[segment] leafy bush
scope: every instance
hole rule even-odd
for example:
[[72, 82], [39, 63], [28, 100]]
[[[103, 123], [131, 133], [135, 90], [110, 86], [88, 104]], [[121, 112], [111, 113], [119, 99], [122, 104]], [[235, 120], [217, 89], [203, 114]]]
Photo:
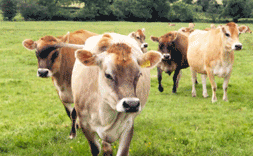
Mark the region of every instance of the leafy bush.
[[25, 20], [36, 20], [34, 21], [43, 20], [50, 20], [51, 18], [49, 12], [48, 14], [48, 10], [47, 7], [37, 4], [39, 3], [33, 2], [29, 2], [31, 3], [21, 3], [20, 6], [20, 12], [22, 16], [23, 16]]
[[4, 19], [4, 20], [8, 20], [10, 21], [16, 16], [17, 12], [17, 1], [15, 0], [1, 0], [0, 3], [0, 8], [1, 8]]
[[192, 8], [191, 10], [191, 5], [185, 3], [181, 1], [177, 2], [176, 2], [172, 4], [172, 11], [169, 15], [171, 21], [190, 22], [194, 21], [194, 14]]

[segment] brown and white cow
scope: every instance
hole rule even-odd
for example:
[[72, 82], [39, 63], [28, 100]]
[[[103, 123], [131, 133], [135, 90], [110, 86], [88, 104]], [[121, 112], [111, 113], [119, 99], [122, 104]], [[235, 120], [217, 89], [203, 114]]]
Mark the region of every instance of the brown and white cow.
[[[71, 80], [72, 70], [75, 62], [74, 49], [66, 48], [62, 48], [56, 45], [62, 42], [66, 43], [83, 44], [85, 43], [86, 39], [97, 34], [84, 30], [79, 30], [72, 33], [68, 33], [67, 35], [59, 37], [45, 36], [36, 41], [30, 40], [32, 39], [27, 39], [23, 41], [23, 46], [29, 50], [35, 50], [38, 61], [38, 67], [37, 76], [44, 78], [52, 77], [53, 82], [57, 90], [59, 96], [66, 110], [68, 116], [71, 118], [75, 119], [76, 114], [74, 110], [71, 105], [73, 102], [72, 92], [71, 85]], [[70, 138], [74, 138], [76, 134], [75, 127], [75, 120], [72, 120], [72, 130], [71, 128]], [[71, 113], [73, 109], [72, 117], [71, 117]]]
[[161, 56], [160, 52], [150, 51], [144, 54], [141, 50], [137, 42], [131, 37], [113, 33], [108, 33], [106, 34], [92, 37], [88, 39], [85, 44], [84, 49], [76, 51], [76, 60], [72, 75], [72, 88], [75, 106], [82, 130], [89, 142], [92, 155], [97, 156], [100, 152], [100, 143], [96, 136], [96, 132], [102, 140], [104, 154], [112, 154], [112, 150], [111, 143], [112, 143], [119, 139], [119, 148], [117, 152], [118, 156], [128, 155], [129, 147], [133, 134], [134, 119], [144, 107], [148, 97], [150, 88], [150, 68], [154, 66], [161, 61]]
[[229, 79], [231, 75], [233, 62], [234, 62], [234, 50], [242, 50], [242, 45], [239, 41], [239, 30], [237, 24], [231, 22], [220, 28], [214, 29], [209, 30], [211, 31], [207, 31], [195, 30], [189, 37], [189, 44], [187, 57], [192, 73], [192, 96], [195, 97], [196, 93], [195, 85], [196, 73], [202, 74], [203, 98], [208, 96], [206, 88], [206, 77], [208, 76], [211, 83], [212, 89], [212, 102], [217, 102], [216, 92], [217, 88], [216, 84], [214, 80], [214, 76], [224, 77], [223, 90], [224, 91], [223, 98], [224, 101], [228, 101], [227, 90]]
[[239, 28], [239, 32], [242, 33], [248, 33], [246, 32], [251, 33], [252, 33], [252, 32], [249, 27], [250, 26], [241, 25]]
[[194, 29], [195, 25], [195, 23], [189, 23], [189, 28]]
[[158, 79], [159, 86], [158, 88], [160, 92], [163, 92], [163, 88], [161, 83], [162, 77], [162, 72], [164, 71], [169, 75], [174, 71], [173, 81], [174, 83], [172, 91], [173, 93], [177, 93], [176, 92], [180, 78], [181, 73], [181, 69], [187, 68], [189, 66], [187, 60], [187, 58], [188, 36], [182, 33], [176, 31], [172, 31], [160, 37], [155, 37], [151, 36], [151, 40], [159, 43], [158, 47], [158, 51], [162, 53], [163, 57], [162, 61], [157, 65]]
[[145, 42], [145, 39], [146, 37], [144, 33], [145, 32], [145, 28], [141, 28], [143, 29], [139, 29], [135, 32], [131, 32], [128, 36], [133, 38], [137, 41], [139, 46], [140, 46], [142, 51], [144, 52], [142, 53], [146, 53], [147, 51], [148, 43]]
[[168, 23], [169, 26], [174, 26], [176, 25], [172, 23]]
[[215, 24], [211, 23], [213, 24], [210, 25], [211, 29], [215, 29], [216, 28]]
[[188, 37], [190, 34], [191, 33], [195, 30], [194, 29], [186, 27], [183, 27], [179, 29], [178, 32], [181, 32], [187, 35]]

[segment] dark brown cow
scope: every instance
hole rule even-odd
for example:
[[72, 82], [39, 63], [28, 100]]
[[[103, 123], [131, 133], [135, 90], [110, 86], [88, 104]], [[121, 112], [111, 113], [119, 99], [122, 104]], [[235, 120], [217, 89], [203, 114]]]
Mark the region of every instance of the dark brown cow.
[[[62, 48], [56, 45], [62, 42], [66, 43], [85, 44], [86, 39], [97, 34], [84, 30], [79, 30], [72, 33], [69, 33], [64, 36], [59, 37], [47, 36], [42, 37], [38, 41], [34, 41], [30, 39], [23, 40], [23, 46], [29, 50], [35, 50], [38, 61], [38, 67], [37, 76], [44, 78], [51, 77], [56, 88], [59, 96], [64, 106], [69, 117], [74, 119], [72, 121], [72, 127], [70, 135], [71, 139], [76, 136], [75, 125], [76, 114], [75, 110], [70, 104], [73, 103], [73, 99], [71, 85], [71, 78], [73, 66], [75, 61], [75, 57], [74, 55], [75, 49], [66, 48]], [[73, 109], [72, 117], [71, 117], [71, 113]]]
[[161, 62], [157, 65], [158, 77], [159, 86], [158, 88], [160, 92], [163, 92], [163, 88], [161, 83], [162, 77], [162, 72], [164, 71], [168, 74], [170, 75], [175, 70], [173, 78], [174, 83], [172, 91], [173, 93], [177, 93], [176, 92], [181, 74], [180, 70], [188, 67], [187, 57], [188, 37], [184, 34], [179, 32], [173, 31], [170, 32], [160, 37], [155, 37], [151, 36], [151, 40], [159, 43], [158, 51], [162, 53], [163, 54], [163, 58]]

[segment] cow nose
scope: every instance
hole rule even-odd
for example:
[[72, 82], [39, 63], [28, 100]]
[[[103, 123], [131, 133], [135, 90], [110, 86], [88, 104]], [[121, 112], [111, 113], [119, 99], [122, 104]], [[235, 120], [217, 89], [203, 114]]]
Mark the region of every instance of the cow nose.
[[127, 100], [123, 101], [123, 107], [125, 110], [125, 112], [138, 112], [139, 111], [140, 103], [139, 98], [138, 100], [134, 99], [130, 100]]
[[236, 44], [235, 46], [235, 50], [241, 50], [242, 48], [242, 44]]
[[171, 59], [171, 55], [169, 54], [165, 54], [164, 53], [163, 58], [167, 60], [170, 59]]
[[144, 48], [147, 48], [148, 46], [147, 42], [145, 45], [144, 43]]
[[47, 69], [38, 69], [38, 76], [43, 78], [48, 77], [49, 70]]

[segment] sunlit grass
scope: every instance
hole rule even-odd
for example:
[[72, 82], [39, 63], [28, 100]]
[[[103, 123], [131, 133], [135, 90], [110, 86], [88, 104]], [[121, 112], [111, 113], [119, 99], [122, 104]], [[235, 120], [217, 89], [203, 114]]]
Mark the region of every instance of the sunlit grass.
[[[65, 34], [69, 31], [84, 29], [100, 34], [106, 32], [114, 32], [127, 35], [131, 32], [141, 28], [145, 28], [146, 40], [149, 44], [149, 50], [157, 50], [158, 45], [149, 39], [151, 35], [156, 36], [160, 36], [172, 30], [177, 30], [182, 27], [188, 26], [188, 23], [176, 23], [176, 27], [169, 27], [167, 23], [102, 22], [1, 22], [0, 27], [0, 57], [1, 61], [0, 66], [0, 128], [1, 132], [0, 139], [0, 155], [91, 155], [87, 140], [79, 129], [78, 131], [77, 138], [69, 141], [68, 136], [70, 129], [70, 121], [57, 95], [51, 79], [42, 79], [36, 77], [37, 65], [36, 57], [33, 51], [26, 50], [21, 44], [23, 40], [29, 38], [37, 41], [41, 36], [50, 35], [59, 36]], [[252, 79], [253, 75], [253, 47], [253, 39], [252, 34], [241, 34], [240, 39], [243, 45], [243, 50], [235, 52], [235, 62], [233, 68], [233, 72], [230, 81], [228, 91], [229, 102], [222, 102], [222, 78], [215, 78], [218, 85], [217, 97], [219, 102], [213, 104], [210, 97], [204, 99], [202, 96], [202, 89], [200, 76], [197, 77], [200, 83], [197, 87], [197, 97], [191, 97], [191, 86], [190, 69], [183, 69], [183, 75], [180, 81], [177, 94], [172, 94], [172, 76], [163, 74], [164, 93], [160, 93], [157, 88], [158, 84], [156, 76], [156, 69], [152, 69], [151, 74], [151, 89], [149, 99], [143, 111], [135, 120], [135, 130], [130, 149], [130, 155], [135, 156], [179, 155], [183, 156], [188, 155], [194, 156], [199, 155], [227, 155], [231, 156], [252, 155], [253, 147], [253, 83]], [[210, 27], [210, 23], [196, 23], [195, 29], [203, 29], [206, 27]], [[207, 82], [208, 94], [211, 95], [211, 87], [209, 82]], [[118, 143], [113, 144], [114, 150], [114, 154], [116, 154]], [[250, 28], [253, 29], [253, 25], [249, 24]]]

